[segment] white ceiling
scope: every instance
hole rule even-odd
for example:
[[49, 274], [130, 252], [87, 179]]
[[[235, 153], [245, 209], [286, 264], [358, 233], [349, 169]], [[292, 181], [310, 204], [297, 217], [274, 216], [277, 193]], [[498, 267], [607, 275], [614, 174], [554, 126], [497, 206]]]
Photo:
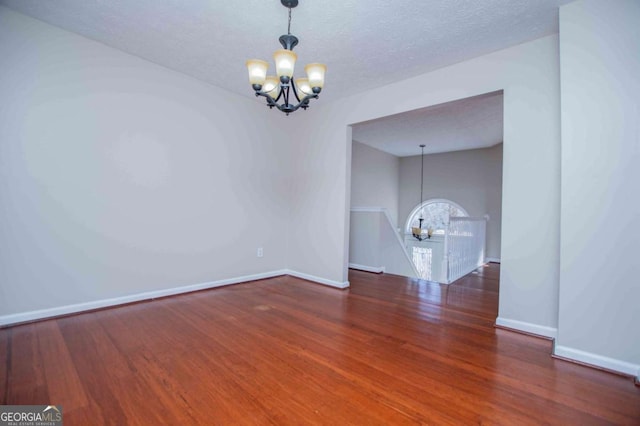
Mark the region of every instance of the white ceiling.
[[493, 146], [503, 141], [503, 92], [497, 92], [420, 109], [357, 124], [353, 126], [352, 139], [399, 157], [417, 155], [421, 153], [419, 144], [425, 144], [425, 154], [482, 148]]
[[[301, 39], [296, 51], [301, 65], [311, 62], [325, 62], [328, 66], [326, 86], [321, 97], [327, 101], [366, 90], [556, 32], [558, 28], [558, 6], [570, 0], [425, 0], [415, 1], [363, 0], [300, 0], [300, 5], [293, 10], [292, 32]], [[273, 51], [279, 48], [278, 37], [286, 32], [287, 10], [276, 0], [0, 0], [0, 4], [52, 24], [248, 97], [253, 97], [246, 74], [245, 60], [254, 57], [270, 60]], [[302, 67], [298, 65], [296, 75], [301, 75]]]

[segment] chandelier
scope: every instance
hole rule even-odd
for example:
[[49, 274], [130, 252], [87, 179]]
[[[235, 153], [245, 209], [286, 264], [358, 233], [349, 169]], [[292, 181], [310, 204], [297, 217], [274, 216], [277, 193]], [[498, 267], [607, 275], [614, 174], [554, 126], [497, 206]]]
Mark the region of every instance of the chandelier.
[[[412, 233], [413, 237], [420, 241], [425, 239], [423, 232], [422, 226], [424, 219], [423, 192], [424, 170], [424, 153], [425, 143], [420, 145], [421, 151], [421, 169], [420, 192], [420, 206], [419, 227], [412, 227]], [[426, 238], [431, 238], [431, 229], [428, 229]]]
[[310, 99], [317, 99], [323, 87], [326, 65], [318, 63], [312, 63], [305, 66], [306, 78], [293, 79], [294, 67], [298, 56], [292, 50], [298, 43], [298, 38], [291, 34], [291, 9], [298, 5], [298, 0], [281, 0], [282, 5], [289, 9], [288, 31], [286, 35], [282, 35], [279, 39], [283, 49], [277, 50], [273, 56], [275, 63], [277, 76], [267, 76], [268, 62], [258, 59], [251, 59], [246, 62], [248, 70], [250, 83], [257, 96], [265, 97], [270, 110], [274, 107], [288, 115], [300, 108], [308, 109]]

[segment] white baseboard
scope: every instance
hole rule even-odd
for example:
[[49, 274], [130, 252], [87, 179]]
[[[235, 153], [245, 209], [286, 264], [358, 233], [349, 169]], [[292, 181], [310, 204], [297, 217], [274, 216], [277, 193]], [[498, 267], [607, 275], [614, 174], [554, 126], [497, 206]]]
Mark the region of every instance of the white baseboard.
[[496, 325], [524, 332], [554, 339], [557, 338], [557, 328], [545, 326], [514, 320], [498, 317], [496, 320]]
[[353, 263], [349, 263], [348, 266], [349, 268], [368, 272], [377, 273], [384, 273], [385, 271], [385, 266], [375, 267], [358, 264]]
[[153, 299], [190, 292], [234, 284], [279, 276], [288, 274], [286, 270], [278, 270], [269, 272], [203, 283], [146, 292], [112, 298], [57, 307], [15, 314], [0, 316], [0, 326], [5, 326], [65, 315], [119, 305]]
[[347, 289], [350, 285], [349, 281], [341, 282], [330, 280], [323, 278], [303, 273], [291, 270], [286, 270], [285, 274], [289, 275], [306, 280], [311, 281], [333, 287], [341, 289]]
[[158, 298], [208, 289], [229, 285], [286, 275], [290, 275], [299, 278], [342, 289], [349, 287], [349, 281], [342, 283], [289, 270], [279, 270], [197, 284], [152, 291], [123, 296], [39, 310], [0, 316], [0, 327], [23, 323], [87, 311]]
[[[554, 344], [553, 355], [570, 360], [593, 366], [629, 375], [635, 376], [637, 381], [640, 382], [640, 364], [636, 364], [611, 358], [556, 344]], [[547, 327], [515, 320], [505, 319], [500, 317], [496, 319], [496, 325], [541, 336], [557, 339], [557, 328]]]
[[554, 355], [583, 363], [633, 376], [640, 380], [640, 365], [627, 362], [607, 357], [560, 345], [555, 345], [554, 350]]
[[486, 257], [485, 260], [486, 262], [501, 263], [501, 259], [500, 258]]

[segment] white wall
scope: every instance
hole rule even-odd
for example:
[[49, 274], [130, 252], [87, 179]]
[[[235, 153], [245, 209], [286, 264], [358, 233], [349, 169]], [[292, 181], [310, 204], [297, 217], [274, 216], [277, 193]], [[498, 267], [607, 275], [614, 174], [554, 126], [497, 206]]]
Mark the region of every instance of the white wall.
[[384, 266], [384, 260], [381, 256], [380, 245], [380, 230], [383, 224], [382, 221], [385, 220], [381, 211], [351, 211], [350, 216], [350, 242], [349, 261], [351, 264], [364, 265], [378, 270]]
[[[487, 227], [486, 257], [500, 258], [502, 196], [502, 143], [489, 148], [425, 155], [424, 162], [424, 200], [435, 198], [449, 199], [461, 205], [472, 217], [481, 217], [488, 213], [490, 217]], [[400, 158], [399, 207], [400, 226], [404, 229], [409, 215], [420, 202], [420, 184], [421, 158], [420, 155]]]
[[[448, 67], [414, 78], [405, 80], [330, 103], [319, 101], [302, 115], [298, 124], [309, 136], [307, 141], [295, 145], [294, 185], [292, 191], [294, 211], [288, 251], [289, 268], [338, 281], [347, 280], [348, 238], [348, 213], [350, 204], [351, 124], [477, 95], [504, 90], [503, 210], [501, 287], [499, 316], [503, 324], [544, 334], [555, 335], [557, 324], [559, 234], [559, 156], [560, 152], [558, 37], [550, 36]], [[303, 232], [311, 223], [318, 231], [312, 240]], [[329, 74], [326, 90], [331, 90]]]
[[394, 226], [385, 208], [372, 208], [364, 207], [351, 210], [350, 217], [350, 234], [349, 261], [350, 267], [375, 272], [383, 271], [387, 273], [417, 278], [418, 274], [405, 248], [403, 243]]
[[[0, 56], [2, 60], [0, 102], [0, 316], [264, 272], [286, 267], [286, 229], [291, 199], [288, 195], [290, 148], [280, 129], [284, 119], [250, 98], [244, 98], [0, 7]], [[256, 247], [264, 247], [264, 258], [256, 258]]]
[[574, 2], [560, 9], [560, 30], [562, 115], [562, 189], [559, 336], [556, 348], [557, 354], [636, 375], [640, 374], [640, 265], [638, 258], [640, 252], [640, 167], [640, 105], [640, 3], [636, 0], [619, 0], [612, 2], [590, 0]]
[[386, 208], [391, 218], [393, 226], [396, 228], [402, 225], [398, 221], [400, 158], [353, 140], [351, 171], [351, 207], [379, 207]]

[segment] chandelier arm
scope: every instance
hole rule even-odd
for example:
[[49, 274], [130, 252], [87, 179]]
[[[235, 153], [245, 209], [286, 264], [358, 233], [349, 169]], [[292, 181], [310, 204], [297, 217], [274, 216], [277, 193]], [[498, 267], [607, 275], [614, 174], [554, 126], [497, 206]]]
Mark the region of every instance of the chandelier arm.
[[302, 101], [308, 100], [311, 99], [317, 99], [319, 98], [319, 94], [318, 93], [315, 93], [311, 94], [305, 94], [305, 96]]
[[297, 110], [301, 108], [306, 109], [309, 105], [309, 100], [318, 98], [317, 93], [312, 95], [308, 95], [303, 98], [297, 105], [293, 105], [285, 104], [279, 105], [277, 104], [275, 105], [279, 110], [288, 114]]
[[284, 91], [283, 91], [281, 87], [280, 86], [280, 91], [279, 89], [278, 95], [274, 100], [276, 103], [282, 98], [283, 94]]
[[316, 94], [308, 94], [300, 101], [299, 106], [300, 104], [304, 104], [308, 105], [310, 99], [318, 99], [320, 95]]
[[296, 89], [295, 84], [292, 79], [291, 85], [293, 90], [293, 92], [295, 97], [298, 102], [301, 102], [301, 100], [298, 94]]
[[288, 99], [285, 99], [285, 103], [282, 105], [277, 104], [278, 99], [281, 97], [284, 90], [281, 90], [280, 95], [275, 99], [270, 96], [267, 92], [260, 91], [256, 91], [255, 94], [257, 96], [265, 97], [269, 106], [274, 106], [283, 111], [290, 108], [292, 112], [300, 108], [308, 105], [310, 99], [319, 99], [319, 94], [313, 94], [307, 95], [299, 101], [297, 105], [293, 106], [288, 104]]
[[[255, 93], [256, 97], [261, 96], [266, 98], [268, 106], [273, 107], [278, 107], [277, 100], [276, 98], [275, 100], [266, 92], [260, 91], [256, 91]], [[279, 99], [280, 95], [278, 98]]]
[[294, 108], [296, 108], [293, 110], [296, 110], [300, 108], [306, 109], [309, 105], [310, 98], [311, 99], [318, 99], [319, 96], [316, 94], [312, 94], [314, 95], [308, 95], [303, 98]]
[[[288, 113], [296, 111], [300, 108], [304, 109], [308, 108], [310, 99], [319, 99], [319, 94], [306, 94], [301, 100], [295, 91], [294, 87], [294, 92], [296, 99], [300, 102], [296, 105], [290, 105], [288, 101], [288, 97], [285, 88], [282, 88], [277, 98], [275, 99], [266, 92], [262, 91], [256, 91], [255, 94], [256, 97], [266, 97], [267, 104], [270, 108], [275, 107], [284, 112]], [[277, 103], [279, 99], [283, 97], [283, 95], [285, 99], [284, 104], [281, 105]]]

